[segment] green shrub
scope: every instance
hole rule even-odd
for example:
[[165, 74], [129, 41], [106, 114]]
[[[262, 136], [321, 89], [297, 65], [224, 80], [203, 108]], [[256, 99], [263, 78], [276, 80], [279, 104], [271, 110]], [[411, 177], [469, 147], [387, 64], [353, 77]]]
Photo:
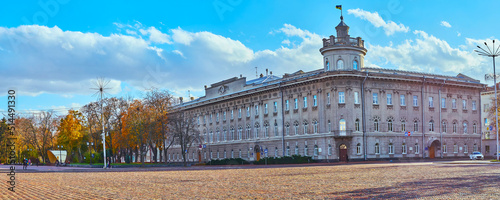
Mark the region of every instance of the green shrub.
[[239, 158], [226, 158], [228, 159], [217, 160], [212, 160], [206, 163], [206, 165], [234, 165], [249, 164], [249, 162], [243, 159]]
[[[267, 164], [295, 164], [310, 163], [317, 162], [311, 158], [313, 157], [308, 156], [294, 155], [291, 156], [278, 157], [276, 158], [272, 157], [268, 157], [267, 160]], [[254, 161], [253, 164], [265, 164], [266, 162], [266, 158], [262, 158], [258, 161]]]

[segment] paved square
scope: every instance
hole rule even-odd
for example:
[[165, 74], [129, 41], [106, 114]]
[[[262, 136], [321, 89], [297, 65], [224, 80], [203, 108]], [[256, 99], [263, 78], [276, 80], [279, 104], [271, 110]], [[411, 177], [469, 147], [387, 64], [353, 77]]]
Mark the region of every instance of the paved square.
[[433, 199], [500, 199], [500, 165], [488, 164], [436, 164], [428, 162], [420, 163], [328, 165], [322, 166], [278, 167], [259, 168], [245, 167], [241, 169], [214, 169], [214, 167], [196, 167], [185, 170], [153, 171], [112, 169], [108, 172], [97, 171], [77, 172], [31, 173], [16, 173], [16, 193], [8, 191], [5, 182], [8, 177], [4, 175], [4, 186], [0, 191], [0, 199], [332, 199], [343, 198], [410, 199], [416, 198]]

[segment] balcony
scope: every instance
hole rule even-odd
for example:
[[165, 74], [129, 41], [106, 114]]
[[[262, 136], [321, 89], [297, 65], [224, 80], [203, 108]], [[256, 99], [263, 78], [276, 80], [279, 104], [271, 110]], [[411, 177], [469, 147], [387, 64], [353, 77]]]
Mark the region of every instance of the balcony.
[[334, 138], [352, 138], [353, 136], [353, 130], [332, 130], [331, 133], [332, 133]]
[[349, 37], [336, 37], [332, 35], [329, 39], [325, 38], [323, 40], [323, 48], [337, 46], [350, 46], [364, 48], [364, 40], [363, 40], [359, 37], [355, 38]]

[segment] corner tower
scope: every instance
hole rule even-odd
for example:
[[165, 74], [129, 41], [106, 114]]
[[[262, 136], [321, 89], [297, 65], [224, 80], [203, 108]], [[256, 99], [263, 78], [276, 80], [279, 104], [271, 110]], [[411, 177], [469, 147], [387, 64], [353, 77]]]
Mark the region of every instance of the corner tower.
[[361, 37], [352, 38], [349, 34], [349, 26], [346, 25], [343, 20], [343, 16], [340, 16], [341, 21], [336, 27], [337, 37], [332, 35], [328, 38], [323, 38], [323, 47], [319, 49], [323, 57], [323, 61], [325, 71], [353, 70], [359, 70], [364, 67], [364, 57], [367, 51], [364, 47], [364, 40], [361, 39]]

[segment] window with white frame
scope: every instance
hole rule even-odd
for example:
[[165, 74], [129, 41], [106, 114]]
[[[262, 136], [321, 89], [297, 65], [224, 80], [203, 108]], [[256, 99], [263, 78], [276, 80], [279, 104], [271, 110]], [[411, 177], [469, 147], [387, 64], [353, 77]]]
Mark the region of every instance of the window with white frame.
[[467, 100], [462, 100], [463, 111], [464, 110], [468, 109], [467, 108]]
[[456, 133], [457, 131], [457, 123], [455, 120], [452, 124], [453, 133]]
[[234, 152], [235, 151], [231, 150], [231, 158], [234, 158]]
[[226, 119], [227, 116], [226, 113], [228, 112], [224, 111], [223, 114], [223, 121], [226, 121], [227, 117]]
[[315, 145], [314, 148], [314, 152], [313, 153], [315, 154], [313, 154], [316, 158], [319, 154], [319, 150], [317, 145]]
[[453, 147], [453, 151], [454, 153], [458, 153], [458, 145], [455, 143]]
[[380, 148], [379, 143], [376, 143], [375, 146], [375, 154], [380, 154]]
[[214, 114], [210, 113], [209, 122], [212, 123], [212, 115]]
[[446, 108], [446, 98], [441, 98], [441, 108]]
[[286, 156], [290, 156], [290, 148], [288, 145], [286, 148]]
[[456, 99], [452, 99], [452, 109], [456, 109]]
[[361, 120], [357, 119], [355, 121], [355, 131], [360, 131], [360, 121]]
[[446, 133], [447, 132], [446, 121], [442, 121], [441, 129], [443, 130], [440, 130], [444, 133]]
[[413, 106], [417, 107], [418, 105], [418, 96], [414, 95], [416, 96], [413, 96]]
[[393, 122], [390, 118], [388, 121], [388, 131], [392, 132], [393, 130]]
[[467, 130], [468, 132], [467, 128], [467, 124], [464, 120], [463, 125], [463, 130], [464, 132], [462, 133], [467, 134]]
[[393, 143], [389, 143], [388, 150], [389, 148], [389, 154], [394, 154], [394, 147]]
[[476, 110], [476, 102], [474, 99], [472, 102], [472, 110]]
[[268, 104], [266, 104], [268, 103], [264, 104], [264, 114], [268, 114]]
[[392, 94], [386, 94], [387, 98], [387, 105], [392, 105]]
[[318, 133], [318, 123], [315, 119], [313, 122], [313, 130], [315, 134]]
[[418, 132], [418, 122], [416, 119], [414, 122], [414, 131], [417, 132]]
[[476, 134], [477, 132], [477, 127], [476, 123], [473, 123], [473, 128], [472, 126], [473, 130], [473, 134]]
[[376, 105], [378, 105], [378, 93], [373, 93], [372, 96], [373, 100], [373, 104]]
[[407, 154], [407, 148], [406, 143], [402, 143], [402, 154]]
[[464, 144], [464, 153], [468, 153], [468, 145], [466, 144]]
[[344, 92], [339, 92], [339, 103], [342, 103], [340, 104], [345, 103], [345, 97]]
[[443, 153], [447, 153], [447, 147], [446, 143], [444, 143], [442, 148], [443, 150], [442, 149]]
[[359, 92], [354, 92], [354, 102], [355, 104], [359, 104]]
[[313, 95], [313, 106], [316, 107], [317, 105], [317, 95]]
[[294, 123], [294, 135], [298, 135], [299, 129], [299, 124], [296, 120]]
[[332, 155], [332, 147], [329, 143], [328, 148], [328, 155]]
[[353, 62], [353, 69], [356, 70], [358, 69], [358, 63], [355, 59]]
[[255, 108], [255, 114], [253, 115], [258, 116], [259, 114], [259, 105], [258, 104], [254, 106]]
[[361, 145], [359, 142], [356, 146], [356, 154], [359, 154], [357, 155], [361, 154]]
[[344, 65], [343, 60], [339, 59], [337, 62], [337, 69], [341, 70], [344, 69]]
[[303, 123], [303, 132], [304, 134], [308, 134], [308, 122], [305, 120]]
[[401, 95], [400, 96], [400, 106], [406, 106], [405, 95], [403, 94]]
[[254, 134], [254, 138], [258, 138], [259, 137], [259, 133], [260, 127], [258, 123], [255, 123], [255, 127], [254, 125], [255, 129]]
[[414, 153], [417, 154], [419, 154], [419, 144], [417, 143], [415, 143], [415, 149]]
[[223, 132], [223, 141], [227, 141], [227, 130], [224, 129]]
[[325, 62], [326, 68], [328, 70], [330, 70], [330, 64], [327, 58]]
[[303, 108], [307, 108], [307, 97], [303, 97]]
[[239, 158], [242, 158], [242, 152], [240, 148], [239, 151], [239, 155], [238, 153]]
[[289, 109], [289, 100], [285, 100], [285, 110], [288, 111]]
[[378, 119], [374, 119], [374, 131], [378, 132], [379, 130], [379, 124]]
[[234, 118], [234, 111], [235, 110], [231, 109], [231, 120], [235, 119]]
[[404, 132], [406, 131], [406, 122], [407, 121], [403, 120], [401, 122], [401, 131]]
[[238, 118], [240, 118], [241, 120], [242, 114], [242, 110], [243, 109], [239, 108], [238, 113]]
[[273, 104], [273, 112], [276, 113], [277, 113], [278, 105], [277, 101], [276, 103], [275, 101]]
[[298, 100], [296, 97], [294, 100], [294, 109], [298, 109]]
[[275, 137], [278, 137], [279, 136], [278, 129], [278, 125], [276, 121], [274, 124], [274, 129]]
[[290, 127], [289, 123], [286, 123], [285, 126], [285, 135], [288, 136], [290, 135]]
[[432, 120], [430, 121], [429, 122], [429, 131], [434, 131], [434, 121]]
[[327, 93], [327, 105], [330, 105], [331, 101], [330, 100], [330, 93]]
[[231, 138], [229, 139], [234, 140], [235, 140], [236, 137], [234, 127], [231, 127], [230, 132], [230, 136]]
[[346, 135], [346, 121], [344, 119], [340, 119], [339, 122], [339, 132], [340, 130], [339, 134], [342, 135]]
[[264, 123], [264, 137], [267, 137], [265, 138], [269, 137], [269, 124], [268, 123]]
[[433, 105], [433, 97], [429, 97], [429, 107], [431, 108], [435, 107]]
[[251, 133], [251, 126], [249, 125], [247, 125], [246, 134], [246, 139], [250, 139]]
[[247, 107], [246, 117], [250, 117], [250, 107]]
[[242, 140], [243, 127], [242, 129], [241, 125], [238, 129], [238, 140]]
[[332, 131], [331, 122], [329, 119], [327, 123], [328, 123], [328, 132], [331, 132]]

